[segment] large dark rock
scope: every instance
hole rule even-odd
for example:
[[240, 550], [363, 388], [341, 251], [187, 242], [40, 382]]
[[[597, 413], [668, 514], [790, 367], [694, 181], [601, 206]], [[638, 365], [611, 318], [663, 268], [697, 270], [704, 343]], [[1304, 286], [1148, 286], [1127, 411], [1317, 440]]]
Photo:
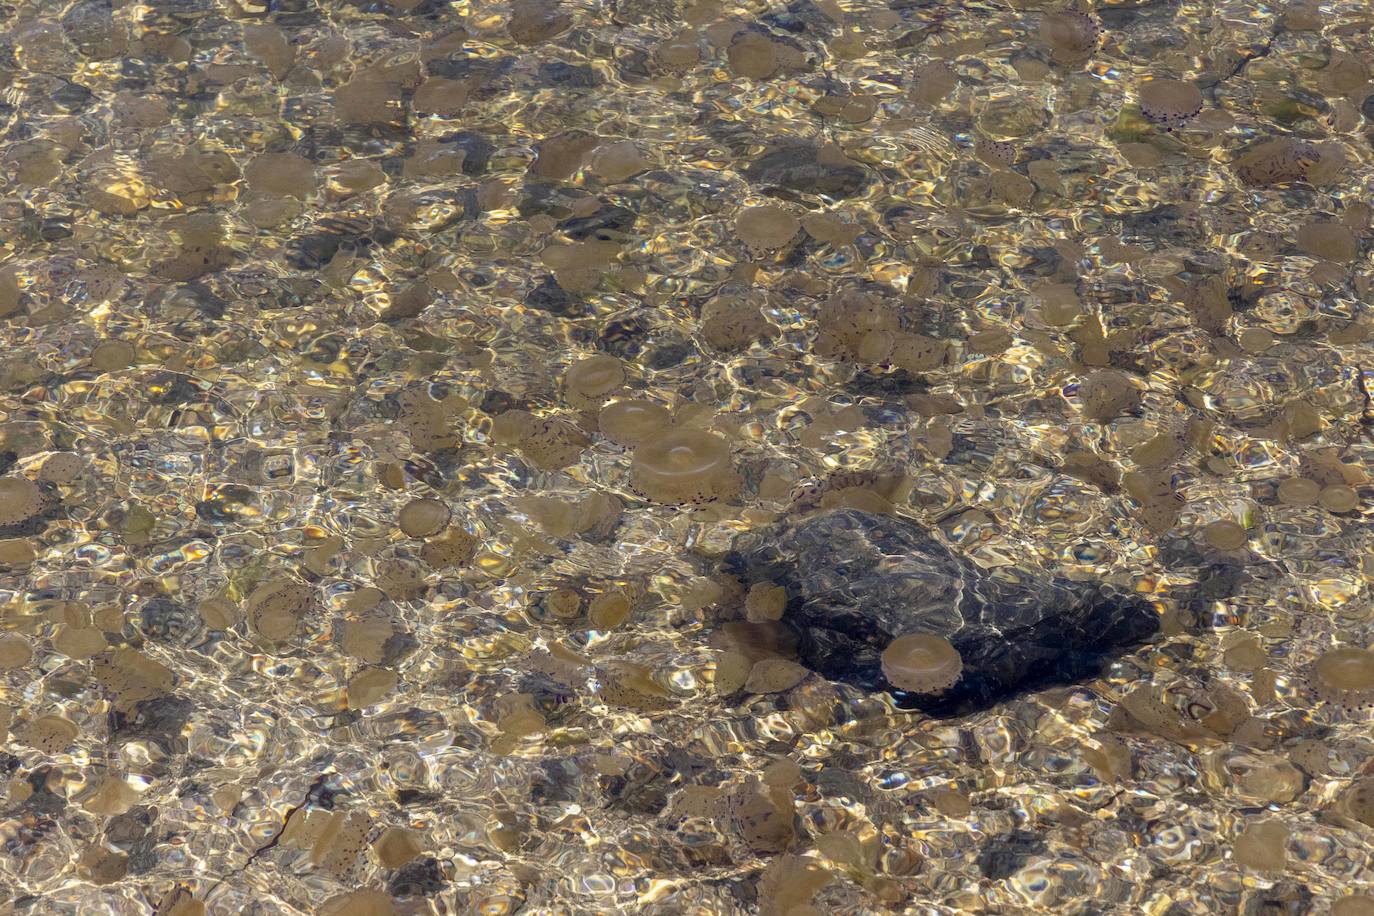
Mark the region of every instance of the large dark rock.
[[[1073, 582], [1038, 571], [1008, 567], [984, 570], [954, 553], [910, 519], [846, 509], [782, 522], [768, 528], [739, 535], [724, 565], [748, 584], [769, 580], [787, 588], [788, 602], [783, 620], [797, 631], [800, 662], [823, 676], [873, 691], [889, 690], [902, 706], [942, 716], [982, 709], [1019, 692], [1095, 676], [1118, 650], [1143, 642], [1160, 628], [1153, 605], [1135, 596], [1115, 594], [1094, 584]], [[934, 633], [951, 641], [963, 660], [963, 674], [954, 686], [938, 695], [913, 694], [892, 687], [881, 672], [880, 653], [894, 637], [913, 632]]]

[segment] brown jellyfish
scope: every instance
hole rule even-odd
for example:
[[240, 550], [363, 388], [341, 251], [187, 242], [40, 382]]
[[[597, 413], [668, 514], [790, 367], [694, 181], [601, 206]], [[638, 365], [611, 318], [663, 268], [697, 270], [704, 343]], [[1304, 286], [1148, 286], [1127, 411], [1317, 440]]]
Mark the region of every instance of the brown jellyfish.
[[1338, 806], [1346, 815], [1368, 826], [1374, 826], [1374, 777], [1364, 776], [1352, 782], [1338, 800]]
[[781, 207], [766, 205], [746, 208], [740, 211], [735, 221], [735, 233], [751, 248], [761, 250], [775, 250], [783, 247], [794, 238], [801, 228], [801, 222], [796, 216]]
[[832, 472], [823, 479], [813, 481], [794, 487], [790, 497], [792, 501], [789, 511], [796, 513], [812, 511], [818, 508], [836, 508], [842, 506], [850, 506], [876, 512], [891, 512], [895, 510], [894, 502], [902, 497], [909, 488], [909, 482], [904, 472], [895, 468], [862, 470], [840, 469]]
[[777, 336], [777, 328], [765, 318], [757, 304], [743, 297], [727, 296], [716, 297], [703, 307], [699, 329], [703, 338], [715, 349], [726, 352], [744, 349], [757, 342], [771, 340]]
[[581, 408], [596, 407], [625, 384], [626, 374], [624, 366], [618, 358], [604, 354], [598, 354], [586, 358], [570, 366], [565, 373], [563, 379], [564, 397], [571, 406]]
[[777, 658], [765, 658], [753, 664], [747, 677], [744, 688], [747, 692], [757, 694], [780, 693], [790, 689], [800, 683], [810, 672], [804, 666], [789, 660]]
[[537, 420], [533, 414], [523, 409], [510, 409], [495, 415], [492, 419], [490, 435], [493, 442], [510, 446], [517, 445], [533, 433]]
[[953, 686], [958, 681], [963, 669], [962, 657], [948, 640], [933, 634], [917, 634], [898, 636], [882, 652], [880, 660], [883, 673], [892, 685], [902, 690], [925, 694], [938, 694]]
[[1010, 168], [1015, 162], [1017, 157], [1017, 151], [1014, 144], [984, 138], [978, 140], [975, 144], [974, 151], [977, 158], [993, 168], [1002, 169]]
[[24, 477], [0, 477], [0, 537], [33, 533], [40, 523], [43, 515], [49, 508], [50, 498], [38, 484]]
[[1221, 550], [1237, 550], [1245, 546], [1249, 537], [1245, 528], [1234, 520], [1224, 519], [1209, 523], [1202, 530], [1203, 539], [1211, 546]]
[[650, 437], [663, 433], [671, 424], [671, 415], [667, 409], [651, 401], [634, 399], [616, 401], [603, 408], [598, 417], [598, 426], [603, 435], [618, 445], [633, 448]]
[[1331, 916], [1374, 916], [1374, 896], [1359, 894], [1353, 894], [1336, 900], [1332, 903], [1330, 911]]
[[1315, 145], [1289, 137], [1282, 137], [1259, 142], [1249, 147], [1237, 157], [1233, 164], [1236, 173], [1243, 183], [1253, 186], [1281, 184], [1304, 179], [1308, 176], [1309, 170], [1321, 160], [1321, 153]]
[[518, 448], [527, 461], [541, 470], [554, 471], [576, 463], [580, 460], [582, 451], [591, 442], [580, 429], [568, 421], [557, 417], [544, 417], [536, 419], [529, 435], [520, 441]]
[[420, 550], [420, 558], [430, 567], [437, 570], [466, 565], [475, 557], [481, 542], [476, 536], [460, 528], [451, 528], [443, 537], [428, 541]]
[[1039, 29], [1039, 38], [1050, 50], [1051, 56], [1056, 63], [1067, 64], [1082, 62], [1098, 49], [1100, 38], [1100, 27], [1096, 19], [1089, 14], [1075, 9], [1067, 9], [1046, 14], [1042, 17]]
[[288, 578], [276, 578], [263, 583], [247, 599], [247, 616], [252, 629], [265, 640], [275, 643], [285, 642], [293, 636], [312, 612], [317, 600], [315, 590], [307, 584]]
[[933, 61], [918, 68], [913, 74], [914, 80], [909, 94], [912, 101], [929, 106], [937, 105], [949, 95], [959, 85], [959, 76], [945, 61]]
[[1308, 255], [1348, 265], [1358, 257], [1360, 245], [1357, 234], [1343, 223], [1332, 220], [1315, 220], [1304, 225], [1298, 229], [1295, 239], [1298, 248]]
[[439, 534], [450, 522], [450, 509], [443, 501], [430, 498], [421, 498], [410, 501], [397, 514], [397, 525], [410, 538], [427, 538]]
[[838, 293], [820, 305], [816, 313], [817, 335], [814, 347], [817, 354], [829, 358], [862, 358], [871, 362], [879, 361], [891, 349], [894, 336], [901, 330], [899, 313], [891, 304], [867, 292], [859, 290], [847, 290]]
[[1156, 79], [1145, 83], [1139, 88], [1138, 99], [1141, 111], [1145, 118], [1169, 131], [1182, 127], [1201, 112], [1203, 105], [1203, 97], [1196, 85], [1190, 82], [1170, 79]]
[[730, 499], [738, 495], [742, 485], [741, 477], [733, 465], [729, 443], [720, 435], [696, 429], [677, 429], [649, 439], [637, 447], [631, 465], [631, 488], [646, 499], [672, 505]]
[[1374, 652], [1354, 647], [1341, 647], [1326, 652], [1313, 663], [1308, 674], [1308, 680], [1317, 696], [1323, 701], [1348, 709], [1366, 709], [1374, 706]]

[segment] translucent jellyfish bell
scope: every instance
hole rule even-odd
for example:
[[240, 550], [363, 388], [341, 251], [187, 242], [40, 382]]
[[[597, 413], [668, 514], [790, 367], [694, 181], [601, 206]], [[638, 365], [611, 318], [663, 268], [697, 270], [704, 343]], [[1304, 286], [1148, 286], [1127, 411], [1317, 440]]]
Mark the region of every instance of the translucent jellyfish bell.
[[1099, 45], [1101, 30], [1097, 20], [1087, 13], [1076, 9], [1066, 9], [1045, 14], [1040, 21], [1039, 38], [1049, 49], [1054, 60], [1059, 63], [1075, 63], [1084, 61], [1096, 51]]
[[1186, 81], [1170, 79], [1155, 79], [1145, 83], [1138, 89], [1138, 101], [1143, 117], [1169, 131], [1183, 127], [1201, 112], [1203, 105], [1203, 97], [1196, 85]]
[[895, 638], [881, 654], [881, 667], [889, 682], [898, 689], [925, 694], [937, 694], [951, 687], [958, 681], [964, 667], [960, 654], [948, 640], [933, 634], [908, 634]]
[[1374, 652], [1354, 647], [1342, 647], [1326, 652], [1310, 668], [1309, 680], [1318, 697], [1326, 702], [1343, 707], [1354, 709], [1374, 706]]
[[0, 528], [14, 528], [23, 526], [39, 516], [45, 505], [44, 495], [39, 486], [29, 479], [21, 477], [2, 477], [0, 481]]
[[631, 464], [631, 486], [641, 495], [653, 501], [669, 504], [697, 503], [732, 498], [739, 493], [742, 482], [733, 465], [729, 443], [719, 435], [696, 429], [677, 429], [643, 442], [636, 450]]

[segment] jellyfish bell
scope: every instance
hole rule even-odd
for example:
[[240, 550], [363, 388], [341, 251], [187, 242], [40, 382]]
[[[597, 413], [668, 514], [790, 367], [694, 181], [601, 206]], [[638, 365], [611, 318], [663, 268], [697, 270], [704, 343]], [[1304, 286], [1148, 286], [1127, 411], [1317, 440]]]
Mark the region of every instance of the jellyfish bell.
[[1333, 901], [1330, 911], [1331, 916], [1374, 916], [1374, 896], [1359, 894], [1352, 894]]
[[0, 478], [0, 537], [6, 537], [34, 533], [34, 529], [41, 526], [45, 514], [50, 512], [54, 501], [44, 487], [25, 477], [7, 476]]
[[399, 510], [397, 517], [397, 525], [410, 538], [426, 538], [436, 535], [449, 525], [451, 514], [447, 504], [440, 500], [431, 498], [419, 498], [411, 501]]
[[1183, 127], [1201, 112], [1203, 105], [1203, 97], [1197, 86], [1190, 82], [1171, 79], [1154, 79], [1143, 84], [1138, 91], [1138, 102], [1142, 113], [1146, 119], [1168, 131]]
[[652, 501], [672, 505], [699, 503], [731, 499], [740, 493], [742, 481], [734, 467], [729, 442], [717, 434], [695, 429], [676, 429], [643, 441], [636, 449], [631, 464], [631, 487], [640, 495]]
[[1097, 20], [1091, 14], [1071, 8], [1048, 13], [1042, 17], [1039, 28], [1039, 38], [1048, 47], [1055, 62], [1063, 64], [1082, 62], [1098, 49], [1100, 41], [1101, 29]]
[[1354, 647], [1341, 647], [1326, 652], [1315, 661], [1309, 670], [1308, 679], [1318, 698], [1325, 702], [1348, 709], [1366, 709], [1374, 707], [1374, 652]]
[[1346, 815], [1368, 826], [1374, 826], [1374, 777], [1364, 776], [1351, 783], [1339, 798], [1337, 804], [1340, 811]]
[[664, 431], [671, 425], [671, 413], [664, 407], [649, 400], [629, 399], [615, 401], [605, 406], [598, 415], [598, 427], [601, 433], [617, 445], [629, 448], [637, 446], [647, 439]]
[[1008, 169], [1016, 162], [1017, 154], [1016, 147], [1009, 143], [984, 138], [977, 141], [974, 148], [975, 155], [984, 163], [994, 168], [1001, 169]]
[[1310, 170], [1322, 160], [1322, 154], [1316, 145], [1290, 137], [1280, 137], [1261, 141], [1246, 148], [1233, 163], [1234, 170], [1243, 183], [1253, 186], [1282, 184], [1307, 178]]
[[763, 250], [775, 250], [784, 247], [795, 237], [801, 228], [801, 222], [796, 216], [781, 207], [770, 205], [744, 208], [736, 218], [735, 229], [738, 236], [751, 248]]
[[597, 354], [581, 360], [568, 368], [563, 379], [565, 397], [572, 406], [585, 407], [598, 405], [626, 383], [626, 373], [623, 363], [615, 357], [607, 354]]
[[18, 477], [2, 477], [0, 481], [0, 524], [11, 525], [22, 523], [35, 516], [41, 511], [43, 500], [42, 492], [36, 483], [26, 478]]
[[947, 640], [934, 634], [916, 633], [896, 637], [882, 652], [880, 660], [883, 673], [892, 685], [901, 690], [924, 694], [938, 694], [950, 688], [958, 681], [963, 669], [963, 662], [958, 650]]

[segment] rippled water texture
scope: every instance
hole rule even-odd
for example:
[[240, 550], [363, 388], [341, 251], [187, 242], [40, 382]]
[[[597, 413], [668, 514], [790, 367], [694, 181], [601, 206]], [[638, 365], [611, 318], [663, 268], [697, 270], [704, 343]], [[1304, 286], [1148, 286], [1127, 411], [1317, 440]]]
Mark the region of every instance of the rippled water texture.
[[[1374, 638], [1372, 196], [1374, 11], [1367, 2], [1127, 2], [1068, 8], [1032, 2], [612, 0], [9, 0], [0, 6], [0, 736], [0, 912], [18, 914], [1022, 914], [1374, 914]], [[739, 534], [839, 506], [907, 516], [990, 577], [1037, 569], [1154, 604], [1161, 632], [1086, 681], [1019, 694], [982, 711], [934, 719], [805, 667], [780, 585], [739, 581], [722, 562]], [[945, 685], [962, 670], [950, 642], [907, 640], [883, 669], [907, 683]]]

